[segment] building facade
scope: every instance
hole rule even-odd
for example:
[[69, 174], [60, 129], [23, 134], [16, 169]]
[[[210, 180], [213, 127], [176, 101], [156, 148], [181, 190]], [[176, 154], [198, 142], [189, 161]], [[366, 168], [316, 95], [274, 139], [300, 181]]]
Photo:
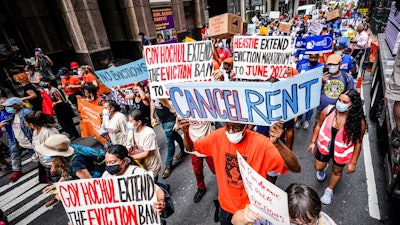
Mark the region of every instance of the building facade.
[[71, 61], [77, 61], [81, 64], [93, 65], [96, 70], [104, 68], [111, 60], [119, 58], [136, 60], [142, 57], [141, 42], [138, 32], [143, 32], [155, 43], [156, 37], [161, 35], [165, 40], [171, 39], [175, 31], [179, 41], [188, 35], [196, 38], [200, 37], [200, 31], [207, 18], [207, 0], [34, 0], [0, 0], [0, 42], [18, 49], [20, 53], [26, 57], [34, 56], [33, 48], [38, 47], [42, 48], [45, 54], [49, 55], [55, 63], [55, 67], [62, 66], [68, 66]]

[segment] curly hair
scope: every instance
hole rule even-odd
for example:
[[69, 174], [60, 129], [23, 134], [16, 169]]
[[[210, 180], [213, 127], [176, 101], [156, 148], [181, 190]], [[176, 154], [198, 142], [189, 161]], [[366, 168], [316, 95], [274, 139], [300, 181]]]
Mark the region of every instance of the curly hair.
[[26, 73], [19, 73], [17, 74], [16, 74], [13, 76], [14, 80], [22, 84], [26, 84], [30, 82], [29, 77]]
[[52, 163], [54, 167], [54, 172], [52, 169], [52, 175], [59, 174], [66, 179], [70, 176], [68, 169], [70, 167], [70, 163], [71, 157], [54, 156], [53, 159]]
[[346, 91], [341, 93], [341, 95], [343, 94], [349, 97], [352, 103], [352, 105], [349, 109], [348, 116], [347, 116], [344, 128], [344, 138], [346, 143], [349, 144], [351, 140], [354, 143], [359, 139], [361, 138], [362, 132], [361, 128], [363, 119], [365, 121], [366, 121], [363, 109], [362, 102], [360, 95], [357, 91], [353, 89], [350, 89]]

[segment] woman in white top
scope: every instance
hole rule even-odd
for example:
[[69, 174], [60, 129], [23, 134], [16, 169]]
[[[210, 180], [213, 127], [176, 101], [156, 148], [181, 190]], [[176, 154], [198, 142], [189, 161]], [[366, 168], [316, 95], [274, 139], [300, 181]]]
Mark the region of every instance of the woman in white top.
[[121, 109], [119, 105], [114, 101], [110, 100], [111, 101], [106, 101], [103, 106], [102, 128], [103, 128], [107, 131], [108, 135], [109, 138], [112, 144], [115, 145], [119, 144], [121, 145], [125, 145], [128, 131], [127, 124], [127, 120], [126, 116], [122, 113], [120, 111]]
[[144, 168], [148, 171], [152, 171], [154, 175], [156, 182], [162, 166], [160, 153], [158, 148], [156, 135], [153, 129], [147, 126], [148, 122], [145, 116], [142, 112], [138, 110], [134, 110], [129, 116], [129, 120], [128, 124], [129, 132], [128, 131], [126, 146], [129, 152], [129, 154], [132, 158], [137, 160], [143, 164]]
[[[124, 146], [120, 145], [112, 145], [107, 151], [105, 155], [106, 170], [103, 174], [102, 178], [107, 178], [115, 176], [129, 175], [134, 174], [140, 174], [146, 172], [145, 170], [135, 165], [132, 165], [133, 160], [128, 156], [128, 150]], [[164, 191], [155, 184], [155, 192], [157, 201], [153, 205], [158, 214], [161, 214], [165, 206], [164, 197]]]

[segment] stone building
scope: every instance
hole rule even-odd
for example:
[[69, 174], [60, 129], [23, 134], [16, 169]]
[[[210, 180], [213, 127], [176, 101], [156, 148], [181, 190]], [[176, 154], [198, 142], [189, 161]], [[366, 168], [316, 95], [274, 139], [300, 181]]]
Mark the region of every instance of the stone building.
[[161, 34], [166, 39], [171, 38], [175, 30], [180, 42], [187, 34], [198, 39], [202, 25], [206, 23], [208, 17], [207, 0], [12, 0], [0, 0], [0, 42], [10, 46], [17, 46], [20, 53], [27, 57], [34, 56], [34, 47], [41, 47], [45, 54], [49, 55], [55, 63], [55, 70], [61, 66], [69, 66], [70, 61], [77, 61], [81, 64], [93, 65], [95, 69], [103, 69], [112, 59], [121, 58], [135, 60], [141, 58], [141, 42], [138, 32], [144, 32], [155, 44], [156, 32]]

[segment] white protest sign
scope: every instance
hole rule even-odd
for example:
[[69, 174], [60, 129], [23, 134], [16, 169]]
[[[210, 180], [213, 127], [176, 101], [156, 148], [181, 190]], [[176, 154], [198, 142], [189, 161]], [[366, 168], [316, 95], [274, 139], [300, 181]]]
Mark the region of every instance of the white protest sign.
[[[114, 89], [111, 89], [111, 100], [113, 100], [119, 105], [133, 105], [134, 103], [134, 101], [133, 100], [129, 100], [122, 97], [119, 92]], [[121, 91], [125, 93], [125, 95], [129, 95], [133, 93], [131, 89], [125, 89]]]
[[291, 50], [292, 52], [291, 40], [289, 36], [235, 36], [232, 45], [235, 50], [233, 55], [234, 61], [233, 69], [236, 74], [236, 78], [240, 79], [259, 80], [265, 80], [272, 77], [275, 78], [286, 78], [287, 76], [285, 72], [287, 66], [291, 61]]
[[340, 30], [343, 30], [341, 31], [346, 30], [346, 32], [351, 21], [348, 19], [342, 19], [341, 22], [340, 26]]
[[150, 90], [151, 98], [168, 98], [167, 91], [164, 84], [174, 82], [206, 81], [212, 81], [213, 62], [212, 59], [213, 47], [211, 41], [202, 41], [198, 42], [195, 42], [159, 45], [144, 46], [144, 58], [145, 58], [150, 78], [152, 82], [150, 84]]
[[305, 72], [295, 76], [275, 83], [265, 82], [210, 82], [174, 83], [166, 84], [172, 104], [176, 111], [178, 117], [202, 121], [218, 121], [244, 123], [251, 124], [269, 126], [279, 120], [287, 121], [310, 110], [318, 106], [320, 102], [321, 85], [323, 68], [319, 67]]
[[270, 11], [269, 18], [271, 18], [276, 19], [280, 17], [280, 11]]
[[308, 29], [309, 32], [315, 35], [319, 35], [321, 32], [323, 28], [323, 25], [320, 23], [316, 21], [312, 21]]
[[145, 172], [143, 173], [126, 176], [118, 176], [111, 178], [83, 179], [55, 183], [65, 210], [69, 219], [73, 225], [113, 224], [120, 225], [132, 224], [139, 225], [157, 225], [161, 224], [160, 217], [153, 207], [153, 205], [156, 200], [154, 179], [151, 172]]
[[242, 177], [245, 189], [248, 195], [250, 202], [257, 210], [261, 217], [265, 218], [270, 222], [275, 225], [290, 225], [290, 220], [288, 206], [288, 198], [287, 193], [267, 180], [255, 171], [246, 161], [237, 150], [238, 161], [239, 165], [240, 173]]

